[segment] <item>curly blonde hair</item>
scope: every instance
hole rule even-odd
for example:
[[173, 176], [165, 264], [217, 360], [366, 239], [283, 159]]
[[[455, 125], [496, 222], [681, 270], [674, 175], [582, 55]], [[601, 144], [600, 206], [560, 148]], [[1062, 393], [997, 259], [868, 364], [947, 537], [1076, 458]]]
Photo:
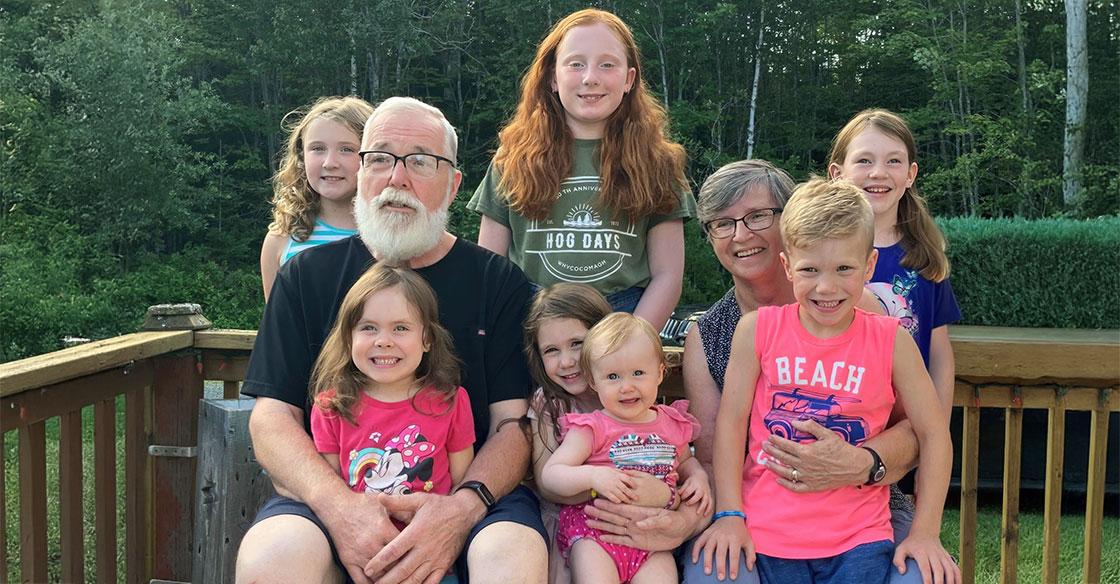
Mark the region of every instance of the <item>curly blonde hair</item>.
[[556, 66], [556, 53], [564, 37], [573, 28], [601, 23], [613, 32], [625, 48], [627, 65], [636, 69], [634, 88], [624, 95], [621, 104], [609, 117], [599, 150], [601, 183], [600, 202], [615, 213], [631, 218], [657, 213], [669, 213], [678, 202], [678, 193], [689, 188], [684, 170], [686, 158], [684, 148], [667, 137], [668, 119], [665, 109], [651, 93], [644, 80], [639, 50], [629, 27], [614, 14], [596, 9], [585, 9], [571, 14], [555, 24], [539, 46], [534, 60], [521, 82], [521, 95], [515, 114], [499, 134], [499, 147], [493, 163], [500, 173], [500, 186], [508, 198], [511, 209], [530, 219], [541, 219], [547, 216], [552, 207], [562, 180], [570, 172], [573, 137], [566, 124], [565, 112], [558, 95], [550, 89]]
[[271, 200], [273, 220], [268, 227], [269, 234], [290, 236], [297, 241], [306, 241], [313, 229], [315, 221], [320, 212], [320, 196], [308, 185], [303, 160], [303, 134], [312, 121], [321, 118], [328, 118], [344, 125], [360, 137], [365, 123], [373, 111], [373, 106], [359, 97], [321, 97], [305, 111], [302, 107], [286, 114], [280, 124], [287, 133], [287, 143], [277, 171], [272, 179], [274, 193]]

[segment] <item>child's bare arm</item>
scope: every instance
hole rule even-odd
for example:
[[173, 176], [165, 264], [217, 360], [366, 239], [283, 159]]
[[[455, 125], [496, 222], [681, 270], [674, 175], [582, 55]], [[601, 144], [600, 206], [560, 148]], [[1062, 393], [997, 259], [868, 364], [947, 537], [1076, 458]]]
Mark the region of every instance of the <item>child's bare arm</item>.
[[634, 479], [625, 473], [612, 467], [598, 466], [583, 464], [592, 453], [592, 434], [589, 429], [577, 427], [570, 430], [563, 441], [545, 464], [539, 482], [547, 489], [563, 497], [573, 496], [588, 490], [595, 490], [615, 503], [625, 503], [632, 502], [634, 495]]
[[449, 471], [453, 485], [458, 485], [463, 479], [467, 470], [474, 458], [474, 454], [473, 445], [456, 452], [452, 452], [448, 454]]
[[959, 578], [959, 570], [940, 542], [941, 519], [952, 466], [952, 449], [948, 429], [948, 419], [924, 366], [919, 350], [909, 333], [900, 327], [896, 334], [891, 382], [906, 411], [920, 445], [920, 452], [916, 488], [917, 496], [917, 508], [909, 537], [897, 546], [894, 560], [895, 566], [904, 566], [906, 556], [915, 558], [926, 580], [956, 582]]
[[323, 457], [331, 466], [334, 469], [335, 473], [341, 475], [340, 460], [339, 454], [335, 453], [320, 453]]
[[[713, 469], [715, 476], [715, 509], [717, 513], [728, 512], [742, 513], [742, 476], [749, 418], [756, 382], [762, 370], [754, 346], [757, 314], [752, 312], [741, 319], [734, 334], [724, 390], [717, 415], [713, 455]], [[698, 539], [692, 550], [692, 561], [696, 563], [703, 557], [705, 573], [715, 573], [720, 581], [729, 575], [732, 580], [738, 578], [739, 552], [745, 553], [747, 569], [753, 569], [755, 558], [753, 543], [746, 527], [746, 520], [733, 514], [724, 516], [714, 522]]]
[[548, 488], [541, 479], [546, 464], [559, 445], [555, 440], [554, 425], [548, 420], [543, 419], [541, 414], [535, 419], [531, 419], [531, 429], [533, 437], [533, 444], [532, 463], [536, 486], [541, 496], [550, 501], [560, 504], [577, 504], [590, 498], [590, 491], [584, 491], [571, 496], [562, 496]]
[[753, 313], [743, 316], [733, 336], [732, 353], [729, 360], [724, 390], [716, 420], [716, 431], [713, 450], [714, 483], [716, 492], [716, 509], [721, 510], [742, 510], [742, 476], [750, 411], [753, 403], [755, 387], [761, 368], [754, 346], [755, 327], [758, 314]]
[[951, 414], [952, 403], [955, 386], [955, 359], [948, 331], [948, 326], [942, 326], [931, 330], [929, 372], [940, 401], [947, 417]]
[[714, 498], [712, 494], [708, 475], [699, 460], [690, 454], [686, 453], [687, 458], [679, 464], [678, 470], [683, 481], [679, 491], [679, 502], [685, 502], [698, 505], [698, 512], [706, 516], [711, 513], [714, 502]]

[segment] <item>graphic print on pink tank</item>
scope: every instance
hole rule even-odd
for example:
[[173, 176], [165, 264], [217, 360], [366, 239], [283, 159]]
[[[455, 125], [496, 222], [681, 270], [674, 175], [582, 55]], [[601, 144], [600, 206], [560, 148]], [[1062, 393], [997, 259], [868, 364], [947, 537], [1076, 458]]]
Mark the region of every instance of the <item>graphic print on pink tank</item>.
[[[562, 437], [573, 427], [584, 427], [592, 432], [592, 451], [584, 464], [637, 470], [651, 474], [665, 481], [675, 493], [678, 475], [677, 470], [678, 453], [684, 452], [699, 430], [699, 423], [687, 412], [688, 404], [687, 400], [679, 400], [670, 405], [654, 405], [657, 416], [653, 422], [628, 424], [617, 421], [600, 411], [583, 414], [565, 414], [560, 421]], [[601, 538], [602, 532], [587, 525], [587, 516], [584, 509], [590, 502], [576, 505], [563, 506], [559, 514], [556, 538], [558, 550], [567, 558], [571, 547], [579, 539], [590, 538], [606, 551], [615, 562], [621, 582], [629, 581], [648, 557], [649, 552], [632, 547], [604, 542]]]
[[851, 326], [839, 336], [827, 339], [814, 338], [800, 323], [797, 304], [759, 309], [756, 327], [755, 349], [761, 368], [752, 405], [749, 426], [748, 453], [743, 476], [743, 503], [757, 552], [778, 558], [801, 559], [832, 557], [865, 543], [892, 538], [887, 486], [846, 487], [817, 493], [794, 493], [778, 484], [776, 475], [764, 466], [767, 456], [760, 446], [771, 433], [799, 442], [810, 442], [816, 438], [793, 427], [794, 420], [811, 420], [832, 431], [851, 444], [858, 445], [884, 430], [895, 400], [891, 378], [894, 344], [899, 326], [898, 319], [869, 314], [857, 308]]

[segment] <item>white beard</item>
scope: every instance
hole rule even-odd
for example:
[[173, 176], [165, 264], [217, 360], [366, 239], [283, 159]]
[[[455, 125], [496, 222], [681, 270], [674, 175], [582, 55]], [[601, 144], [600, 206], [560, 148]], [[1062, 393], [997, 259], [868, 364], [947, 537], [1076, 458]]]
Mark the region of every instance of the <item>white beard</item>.
[[[443, 206], [437, 211], [431, 212], [414, 196], [408, 191], [387, 187], [378, 195], [368, 200], [360, 194], [354, 198], [354, 214], [360, 236], [365, 245], [378, 254], [379, 260], [397, 264], [403, 263], [430, 251], [436, 247], [446, 229], [449, 211]], [[407, 206], [416, 212], [412, 215], [382, 209], [388, 203]]]

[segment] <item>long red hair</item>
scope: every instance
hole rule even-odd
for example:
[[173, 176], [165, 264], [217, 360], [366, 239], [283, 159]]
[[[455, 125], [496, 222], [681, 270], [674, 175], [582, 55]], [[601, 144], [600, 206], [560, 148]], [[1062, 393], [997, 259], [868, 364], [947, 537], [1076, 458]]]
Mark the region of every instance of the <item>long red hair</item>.
[[550, 87], [555, 75], [557, 49], [566, 34], [575, 27], [602, 23], [611, 29], [625, 47], [627, 66], [636, 69], [634, 88], [624, 95], [621, 103], [608, 119], [600, 148], [601, 204], [615, 213], [634, 218], [657, 213], [669, 213], [677, 204], [679, 191], [687, 189], [684, 148], [667, 137], [668, 120], [664, 108], [651, 94], [644, 81], [639, 51], [630, 28], [614, 14], [596, 9], [586, 9], [571, 14], [555, 24], [538, 47], [534, 61], [522, 80], [520, 100], [515, 114], [499, 134], [499, 148], [493, 161], [501, 176], [500, 185], [513, 210], [531, 219], [544, 219], [551, 209], [563, 178], [570, 174], [573, 137], [566, 123], [564, 110], [558, 95]]

